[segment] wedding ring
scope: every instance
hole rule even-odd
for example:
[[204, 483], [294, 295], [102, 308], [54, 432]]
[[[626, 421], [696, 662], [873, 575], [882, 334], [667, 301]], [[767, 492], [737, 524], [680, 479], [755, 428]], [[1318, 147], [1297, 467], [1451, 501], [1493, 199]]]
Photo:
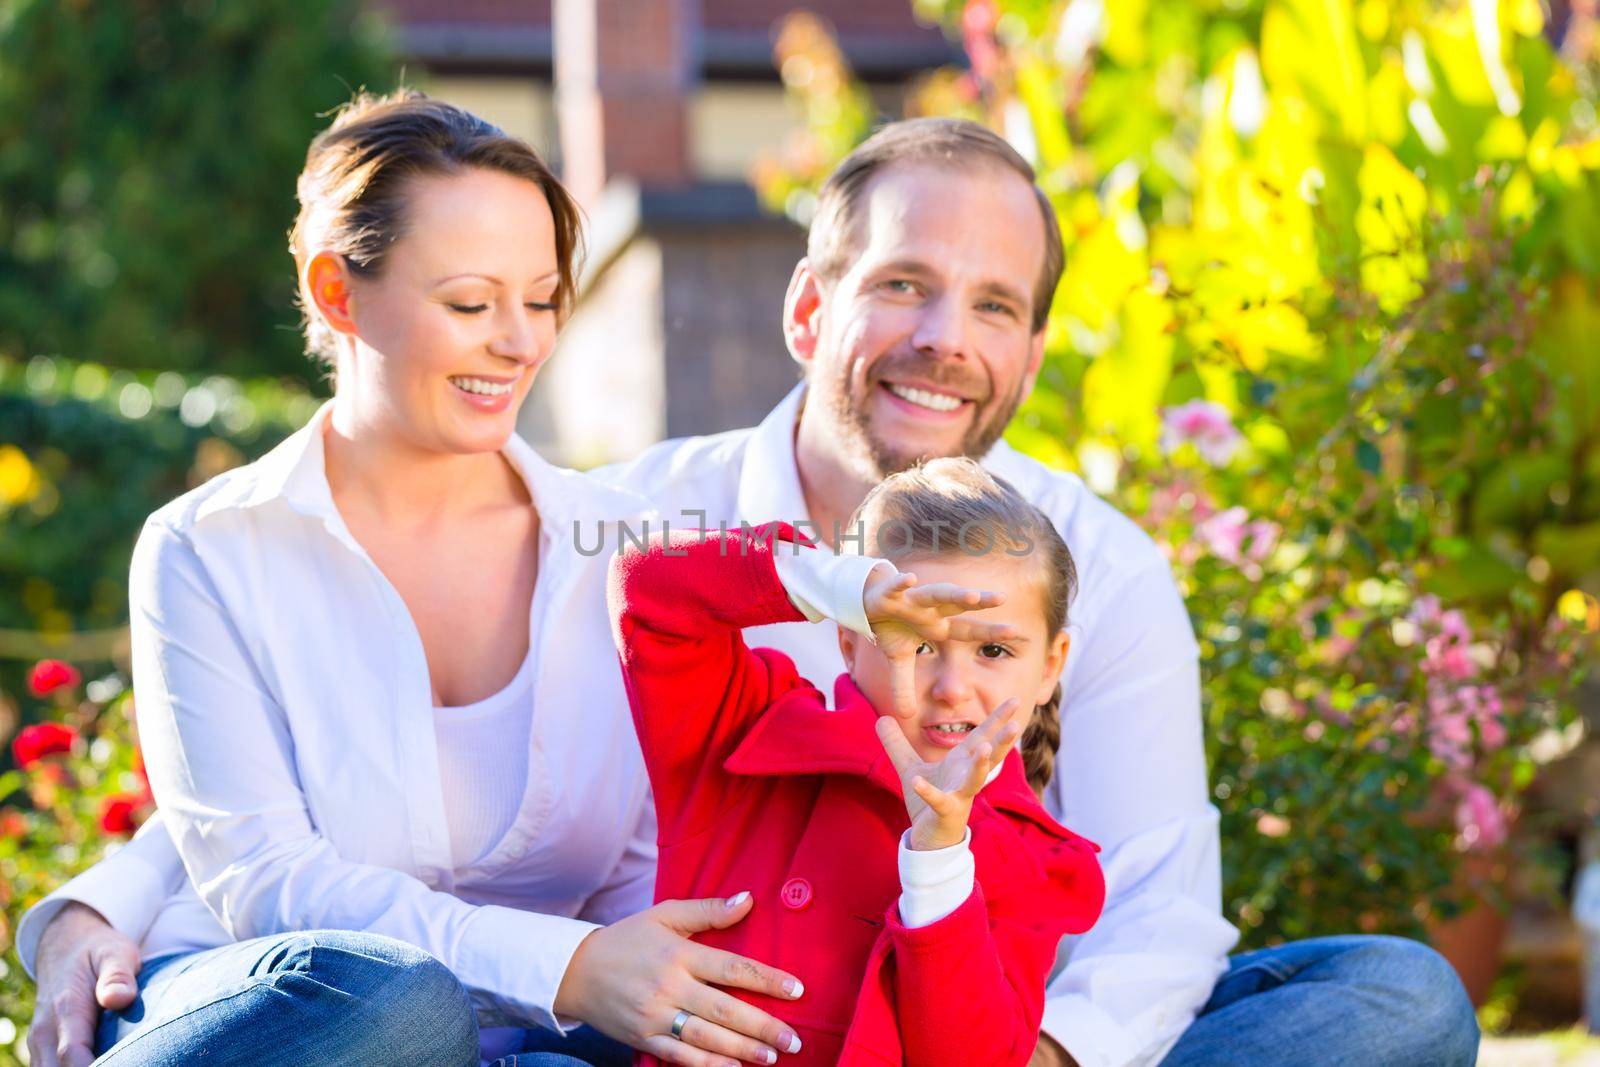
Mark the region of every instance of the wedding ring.
[[674, 1017], [671, 1027], [671, 1036], [676, 1039], [682, 1039], [682, 1033], [688, 1021], [694, 1017], [687, 1011], [680, 1010]]

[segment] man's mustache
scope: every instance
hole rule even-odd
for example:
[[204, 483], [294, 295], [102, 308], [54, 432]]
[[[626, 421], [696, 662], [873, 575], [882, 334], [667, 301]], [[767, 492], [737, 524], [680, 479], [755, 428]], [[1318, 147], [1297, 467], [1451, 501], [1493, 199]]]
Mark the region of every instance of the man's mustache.
[[980, 403], [987, 401], [991, 395], [990, 384], [985, 376], [973, 373], [961, 365], [916, 355], [886, 356], [872, 368], [871, 379], [874, 384], [881, 382], [910, 380], [947, 389], [965, 398]]

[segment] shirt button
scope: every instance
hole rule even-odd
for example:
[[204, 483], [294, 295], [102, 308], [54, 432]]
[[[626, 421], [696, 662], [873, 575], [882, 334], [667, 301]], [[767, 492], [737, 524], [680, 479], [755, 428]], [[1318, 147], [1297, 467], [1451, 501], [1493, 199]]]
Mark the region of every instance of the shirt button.
[[780, 898], [783, 904], [792, 910], [801, 910], [808, 906], [813, 896], [813, 890], [811, 885], [805, 878], [791, 878], [782, 887], [780, 891]]

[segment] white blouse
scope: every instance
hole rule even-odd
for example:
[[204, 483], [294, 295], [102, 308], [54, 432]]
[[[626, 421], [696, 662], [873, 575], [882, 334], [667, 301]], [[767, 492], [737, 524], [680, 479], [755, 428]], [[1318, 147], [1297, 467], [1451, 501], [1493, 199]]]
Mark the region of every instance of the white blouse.
[[537, 658], [532, 646], [514, 678], [500, 691], [470, 705], [435, 708], [435, 729], [453, 868], [466, 870], [502, 841], [516, 819], [526, 787], [528, 765], [527, 752], [533, 714], [533, 695]]
[[521, 790], [511, 800], [512, 819], [493, 845], [464, 863], [454, 845], [429, 675], [419, 634], [400, 596], [347, 529], [332, 500], [322, 458], [327, 409], [257, 463], [224, 474], [154, 513], [140, 537], [130, 572], [134, 681], [140, 731], [155, 797], [195, 889], [221, 925], [199, 926], [191, 913], [160, 945], [161, 922], [145, 939], [145, 953], [293, 930], [336, 928], [374, 931], [417, 945], [446, 963], [471, 992], [482, 1025], [557, 1025], [551, 1005], [576, 944], [600, 923], [648, 905], [653, 882], [654, 834], [642, 761], [622, 689], [605, 608], [606, 552], [595, 552], [598, 523], [638, 512], [636, 499], [545, 463], [514, 436], [503, 453], [523, 477], [541, 516], [543, 562], [528, 617], [537, 669], [529, 673]]

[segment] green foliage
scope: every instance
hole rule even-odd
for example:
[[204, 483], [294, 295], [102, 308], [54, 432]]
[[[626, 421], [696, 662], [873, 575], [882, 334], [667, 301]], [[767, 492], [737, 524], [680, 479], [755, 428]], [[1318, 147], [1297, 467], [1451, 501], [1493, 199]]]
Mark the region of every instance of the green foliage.
[[396, 76], [383, 28], [356, 0], [183, 0], [116, 3], [8, 0], [0, 8], [0, 352], [19, 359], [45, 353], [121, 367], [170, 367], [184, 371], [317, 376], [303, 356], [285, 236], [296, 210], [293, 185], [311, 138], [354, 87], [390, 88]]
[[[110, 661], [127, 616], [127, 575], [133, 544], [146, 516], [160, 504], [228, 468], [260, 455], [310, 416], [318, 402], [304, 390], [271, 382], [108, 370], [100, 365], [37, 357], [26, 363], [0, 358], [0, 550], [0, 692], [19, 693], [20, 667], [37, 657], [64, 653], [83, 663]], [[107, 635], [97, 648], [85, 630]], [[23, 646], [17, 630], [39, 635]], [[54, 639], [68, 642], [77, 652], [55, 646]]]
[[[1009, 435], [1016, 445], [1083, 475], [1148, 529], [1171, 558], [1201, 642], [1208, 753], [1223, 826], [1225, 905], [1250, 944], [1357, 929], [1416, 933], [1490, 887], [1469, 884], [1464, 856], [1494, 857], [1536, 768], [1575, 743], [1571, 694], [1600, 613], [1600, 349], [1600, 139], [1594, 34], [1576, 27], [1559, 55], [1532, 0], [1385, 3], [1380, 0], [1149, 0], [1112, 4], [1042, 0], [919, 0], [916, 7], [962, 37], [972, 66], [928, 77], [912, 109], [985, 120], [1032, 156], [1063, 227], [1068, 267], [1053, 306], [1042, 380]], [[824, 174], [838, 158], [820, 154], [793, 182]], [[794, 205], [794, 191], [772, 182], [774, 207]]]

